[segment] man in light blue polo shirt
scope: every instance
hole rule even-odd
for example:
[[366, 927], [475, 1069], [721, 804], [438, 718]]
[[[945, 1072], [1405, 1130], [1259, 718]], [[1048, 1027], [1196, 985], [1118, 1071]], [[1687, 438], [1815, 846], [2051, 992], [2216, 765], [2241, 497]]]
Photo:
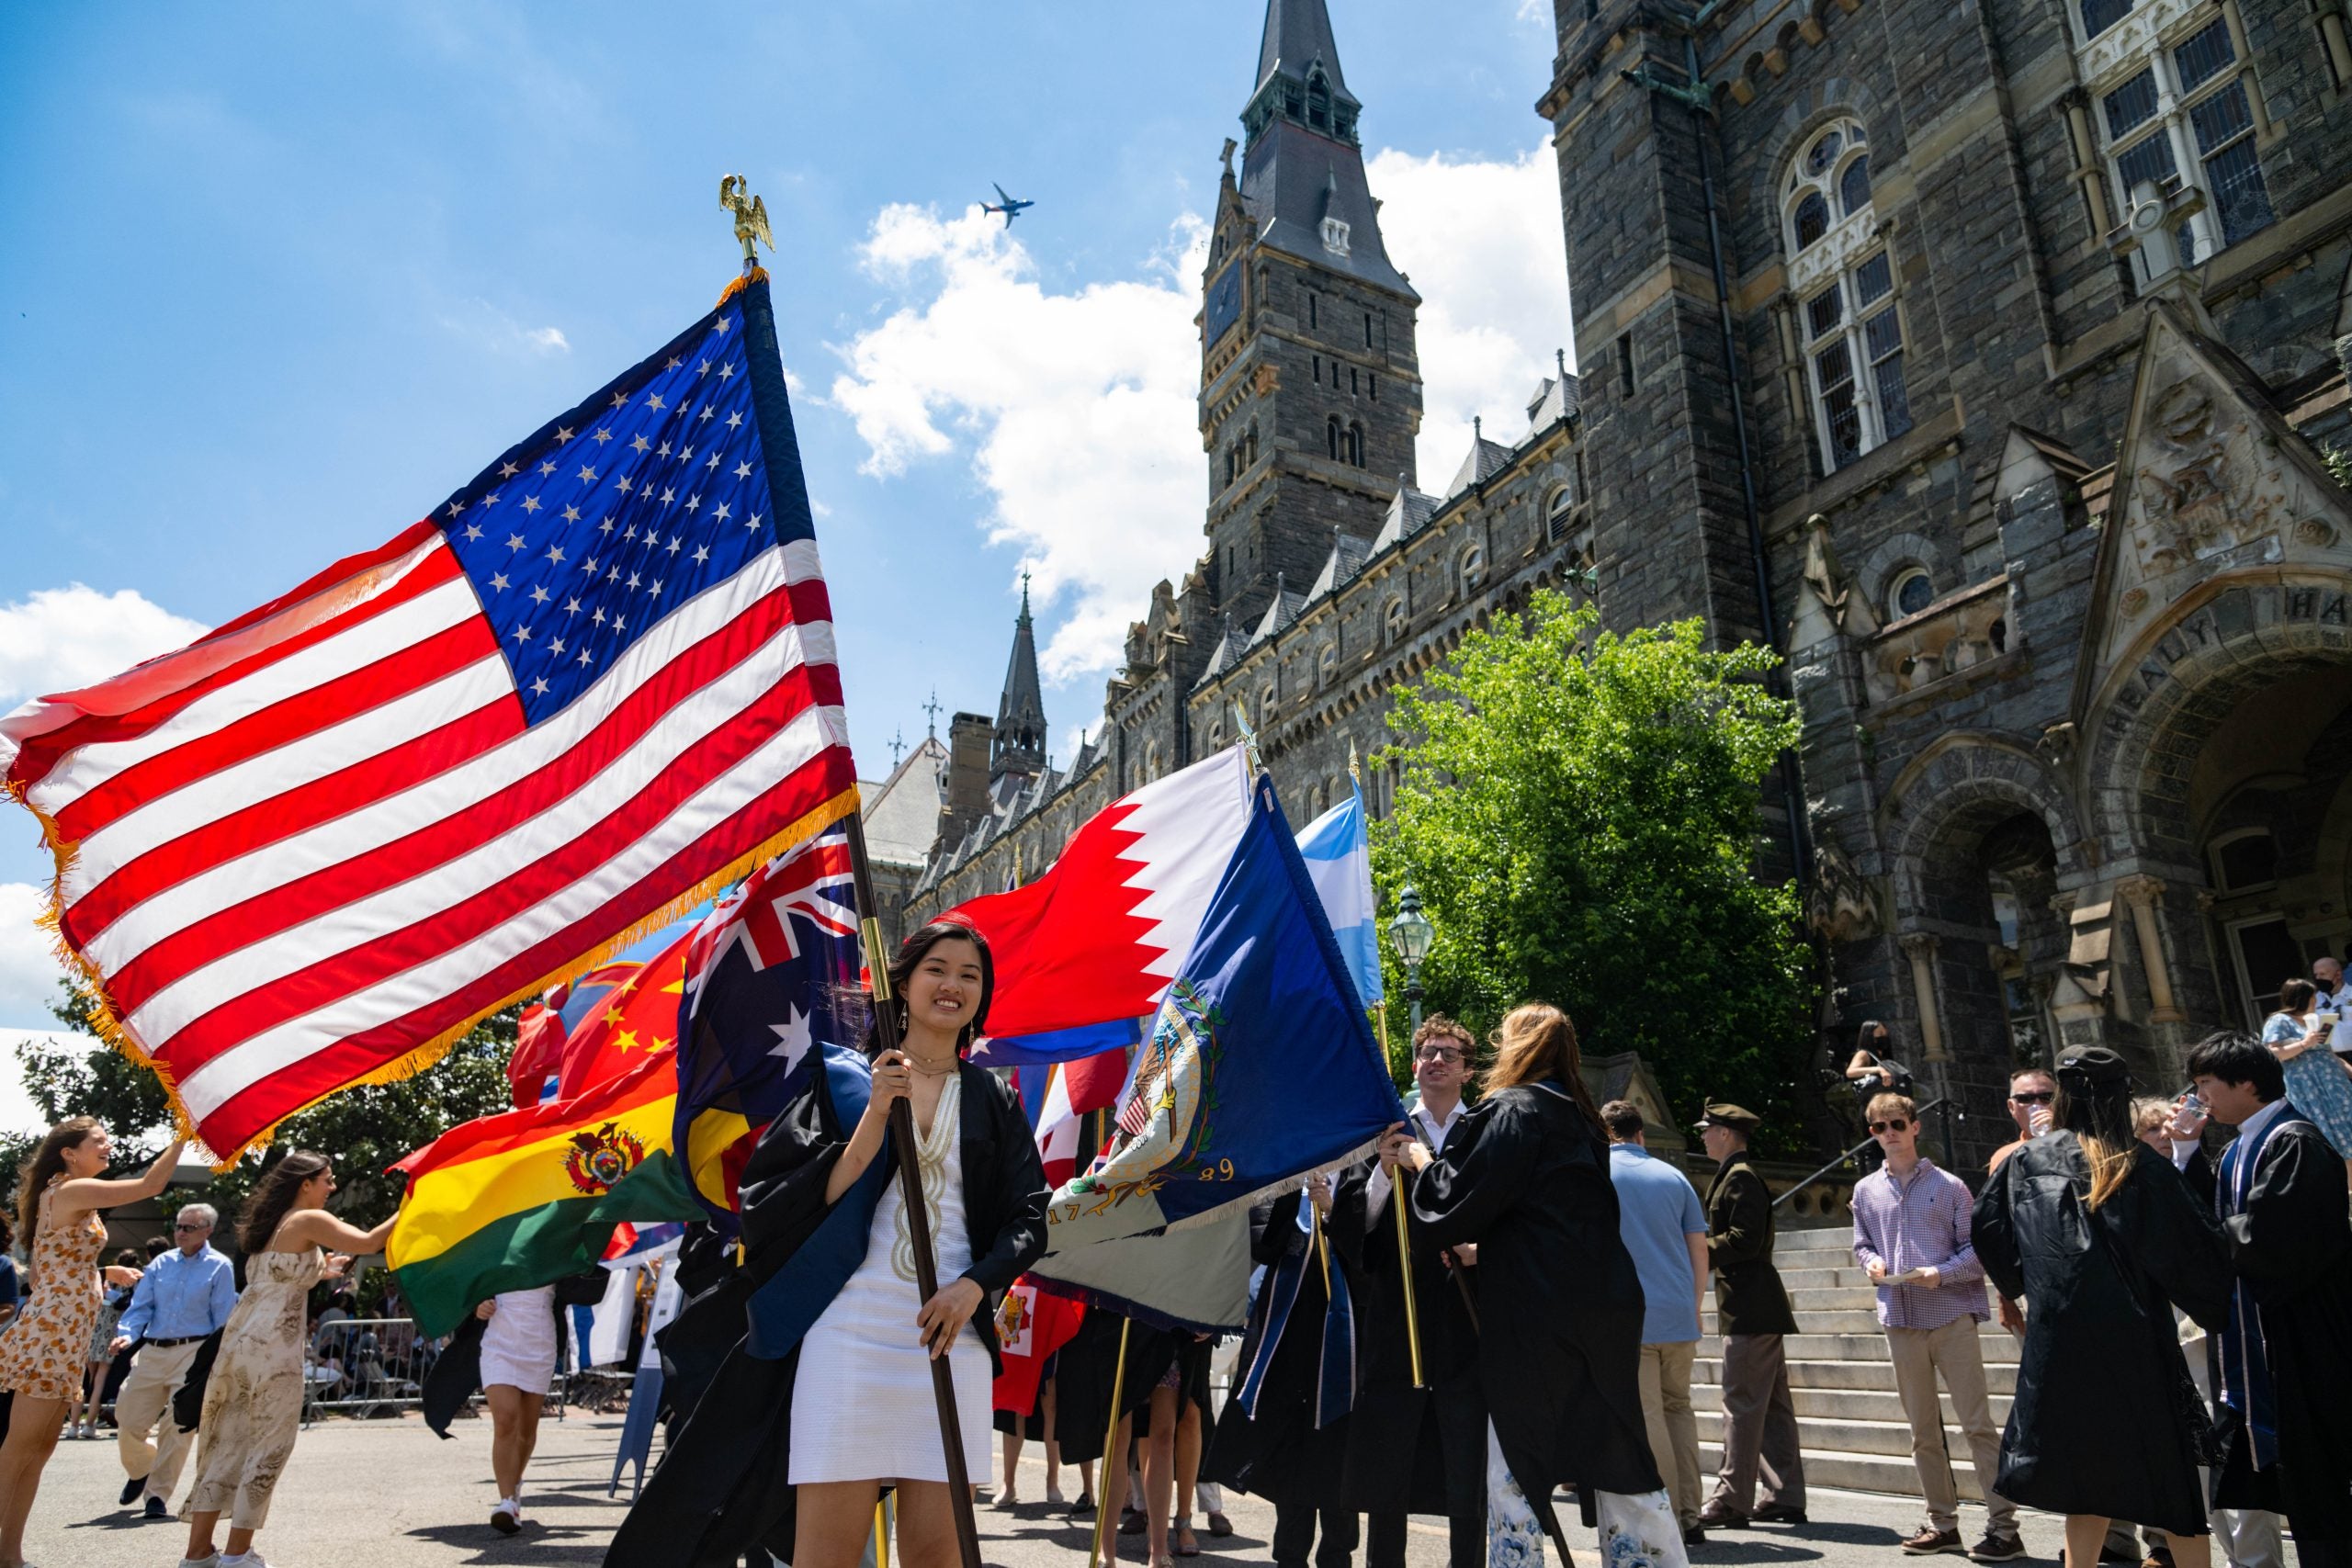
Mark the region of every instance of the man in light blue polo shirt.
[[1694, 1187], [1678, 1168], [1651, 1156], [1645, 1148], [1641, 1111], [1626, 1100], [1613, 1100], [1600, 1109], [1611, 1143], [1611, 1175], [1619, 1199], [1622, 1239], [1634, 1261], [1646, 1302], [1639, 1365], [1640, 1388], [1649, 1443], [1688, 1546], [1702, 1543], [1700, 1466], [1696, 1427], [1690, 1390], [1709, 1276], [1707, 1217]]

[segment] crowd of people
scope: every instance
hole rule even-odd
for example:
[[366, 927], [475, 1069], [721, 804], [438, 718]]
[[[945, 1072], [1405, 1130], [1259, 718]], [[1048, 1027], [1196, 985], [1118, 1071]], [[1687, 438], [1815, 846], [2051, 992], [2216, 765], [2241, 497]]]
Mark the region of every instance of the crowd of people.
[[[1569, 1549], [1558, 1503], [1569, 1497], [1611, 1568], [1682, 1568], [1710, 1533], [1810, 1524], [1787, 1341], [1799, 1323], [1774, 1259], [1774, 1196], [1748, 1147], [1761, 1119], [1738, 1104], [1709, 1103], [1695, 1130], [1714, 1169], [1703, 1190], [1647, 1146], [1654, 1127], [1633, 1102], [1593, 1103], [1570, 1019], [1541, 1002], [1512, 1009], [1486, 1044], [1442, 1015], [1415, 1031], [1411, 1110], [1365, 1159], [1306, 1176], [1250, 1212], [1251, 1303], [1227, 1391], [1216, 1397], [1209, 1337], [1091, 1311], [1013, 1408], [992, 1410], [1001, 1303], [1045, 1248], [1047, 1192], [1033, 1133], [1011, 1088], [965, 1057], [989, 1010], [993, 964], [978, 932], [944, 920], [910, 938], [888, 975], [896, 1000], [863, 1055], [840, 1051], [763, 1137], [743, 1172], [741, 1243], [694, 1226], [676, 1266], [689, 1300], [659, 1340], [672, 1440], [608, 1552], [612, 1566], [762, 1561], [854, 1568], [888, 1489], [907, 1568], [944, 1568], [957, 1557], [952, 1484], [986, 1475], [991, 1427], [1006, 1434], [1001, 1506], [1017, 1503], [1020, 1445], [1045, 1441], [1048, 1503], [1075, 1466], [1080, 1515], [1125, 1495], [1118, 1529], [1159, 1568], [1231, 1531], [1227, 1488], [1269, 1500], [1282, 1568], [1403, 1568], [1409, 1516], [1442, 1517], [1453, 1565], [1530, 1562]], [[1851, 1193], [1853, 1271], [1872, 1289], [1926, 1512], [1899, 1551], [2000, 1563], [2027, 1556], [2021, 1508], [2062, 1517], [2065, 1561], [2210, 1568], [2216, 1535], [2230, 1568], [2283, 1568], [2287, 1528], [2306, 1568], [2352, 1568], [2352, 1434], [2331, 1393], [2352, 1381], [2352, 992], [2326, 964], [2255, 1034], [2215, 1032], [2188, 1054], [2188, 1092], [2138, 1098], [2124, 1057], [2094, 1045], [2012, 1075], [2007, 1106], [2017, 1131], [1973, 1183], [1923, 1152], [1919, 1114], [1874, 1032], [1854, 1060], [1875, 1158]], [[330, 1213], [331, 1162], [299, 1150], [273, 1162], [243, 1213], [236, 1263], [211, 1245], [220, 1216], [200, 1202], [179, 1210], [169, 1246], [104, 1266], [105, 1210], [161, 1193], [178, 1158], [175, 1143], [141, 1176], [110, 1179], [107, 1130], [81, 1118], [55, 1129], [25, 1164], [16, 1217], [31, 1276], [0, 1323], [0, 1568], [17, 1568], [41, 1472], [61, 1436], [89, 1436], [108, 1381], [127, 1506], [161, 1519], [187, 1470], [185, 1568], [265, 1568], [254, 1543], [300, 1428], [311, 1292], [386, 1241]], [[577, 1292], [571, 1281], [490, 1299], [437, 1356], [422, 1398], [436, 1431], [481, 1389], [492, 1419], [493, 1529], [523, 1529], [522, 1482]], [[1702, 1470], [1693, 1387], [1710, 1295], [1720, 1337], [1721, 1459], [1711, 1483]], [[1995, 1318], [2023, 1342], [2011, 1412], [1997, 1423], [1981, 1336]], [[910, 1110], [923, 1214], [910, 1215], [884, 1134], [898, 1103]], [[1982, 1487], [1983, 1530], [1969, 1541], [1945, 1434], [1947, 1400]], [[953, 1368], [961, 1465], [944, 1451], [930, 1361]], [[925, 1292], [914, 1238], [928, 1235], [938, 1283]]]

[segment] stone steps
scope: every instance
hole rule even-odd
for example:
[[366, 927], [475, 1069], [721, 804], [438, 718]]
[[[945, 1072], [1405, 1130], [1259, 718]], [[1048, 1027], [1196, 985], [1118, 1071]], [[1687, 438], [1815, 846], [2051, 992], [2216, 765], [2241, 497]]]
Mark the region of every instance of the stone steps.
[[[1807, 1483], [1814, 1485], [1917, 1497], [1921, 1490], [1910, 1456], [1911, 1438], [1895, 1387], [1887, 1341], [1876, 1320], [1876, 1290], [1852, 1258], [1849, 1226], [1780, 1231], [1774, 1256], [1800, 1328], [1784, 1341]], [[1720, 1342], [1712, 1303], [1702, 1314], [1702, 1337], [1694, 1363], [1692, 1395], [1708, 1487], [1721, 1458]], [[2005, 1422], [2016, 1386], [2019, 1345], [1989, 1319], [1979, 1331], [1994, 1417]], [[1965, 1444], [1945, 1397], [1945, 1445], [1962, 1497], [1982, 1500]]]

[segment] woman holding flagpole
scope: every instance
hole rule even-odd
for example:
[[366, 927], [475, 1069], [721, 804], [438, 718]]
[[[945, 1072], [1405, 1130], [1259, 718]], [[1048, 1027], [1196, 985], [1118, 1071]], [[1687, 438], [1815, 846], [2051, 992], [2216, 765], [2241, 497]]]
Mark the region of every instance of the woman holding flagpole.
[[1538, 1521], [1545, 1521], [1555, 1485], [1576, 1483], [1600, 1534], [1602, 1560], [1620, 1568], [1684, 1568], [1689, 1559], [1650, 1451], [1637, 1386], [1643, 1302], [1637, 1273], [1622, 1239], [1604, 1132], [1581, 1074], [1576, 1030], [1560, 1010], [1540, 1002], [1514, 1009], [1499, 1025], [1482, 1097], [1437, 1155], [1401, 1124], [1383, 1139], [1383, 1162], [1414, 1174], [1409, 1190], [1417, 1235], [1430, 1247], [1477, 1246], [1478, 1369], [1489, 1418], [1488, 1490], [1497, 1520], [1490, 1561], [1541, 1561]]
[[[1047, 1191], [1033, 1134], [1016, 1097], [990, 1073], [960, 1059], [984, 1026], [994, 979], [986, 939], [959, 921], [938, 919], [910, 936], [888, 967], [892, 1008], [903, 1010], [902, 1045], [886, 1050], [877, 1026], [864, 1055], [831, 1048], [808, 1087], [771, 1124], [746, 1167], [741, 1183], [749, 1332], [678, 1435], [607, 1554], [607, 1565], [725, 1562], [757, 1542], [800, 1568], [855, 1568], [865, 1550], [882, 1487], [895, 1486], [899, 1562], [907, 1568], [953, 1568], [959, 1558], [930, 1361], [950, 1360], [967, 1470], [985, 1475], [997, 1346], [990, 1302], [1044, 1251]], [[892, 1104], [903, 1099], [910, 1107], [941, 1288], [926, 1302], [917, 1294], [911, 1236], [886, 1133]]]

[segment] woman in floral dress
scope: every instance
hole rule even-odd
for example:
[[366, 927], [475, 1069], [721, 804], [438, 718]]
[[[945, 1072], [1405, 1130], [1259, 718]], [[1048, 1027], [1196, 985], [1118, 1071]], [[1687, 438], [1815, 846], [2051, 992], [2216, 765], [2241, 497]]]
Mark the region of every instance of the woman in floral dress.
[[2293, 979], [2282, 986], [2278, 1010], [2267, 1018], [2260, 1039], [2281, 1062], [2289, 1100], [2315, 1124], [2347, 1166], [2347, 1179], [2352, 1179], [2352, 1066], [2329, 1048], [2333, 1021], [2320, 1023], [2316, 1017], [2317, 988], [2308, 980]]
[[[156, 1196], [167, 1186], [184, 1143], [175, 1139], [139, 1179], [103, 1179], [112, 1152], [110, 1134], [93, 1119], [82, 1116], [61, 1123], [47, 1135], [19, 1171], [18, 1234], [29, 1238], [33, 1286], [29, 1303], [0, 1342], [0, 1386], [15, 1396], [6, 1438], [0, 1445], [0, 1568], [23, 1568], [23, 1534], [42, 1472], [81, 1391], [84, 1367], [103, 1289], [96, 1260], [107, 1236], [99, 1211]], [[136, 1272], [108, 1268], [105, 1277], [115, 1283], [136, 1282]]]
[[[326, 1156], [296, 1150], [264, 1174], [247, 1205], [239, 1240], [246, 1258], [246, 1286], [230, 1317], [205, 1390], [195, 1464], [196, 1481], [181, 1511], [190, 1527], [184, 1568], [267, 1568], [253, 1543], [300, 1428], [306, 1294], [322, 1279], [340, 1278], [355, 1254], [381, 1250], [394, 1220], [363, 1233], [326, 1211], [323, 1205], [337, 1185]], [[231, 1516], [225, 1552], [215, 1551], [213, 1534], [222, 1512]]]

